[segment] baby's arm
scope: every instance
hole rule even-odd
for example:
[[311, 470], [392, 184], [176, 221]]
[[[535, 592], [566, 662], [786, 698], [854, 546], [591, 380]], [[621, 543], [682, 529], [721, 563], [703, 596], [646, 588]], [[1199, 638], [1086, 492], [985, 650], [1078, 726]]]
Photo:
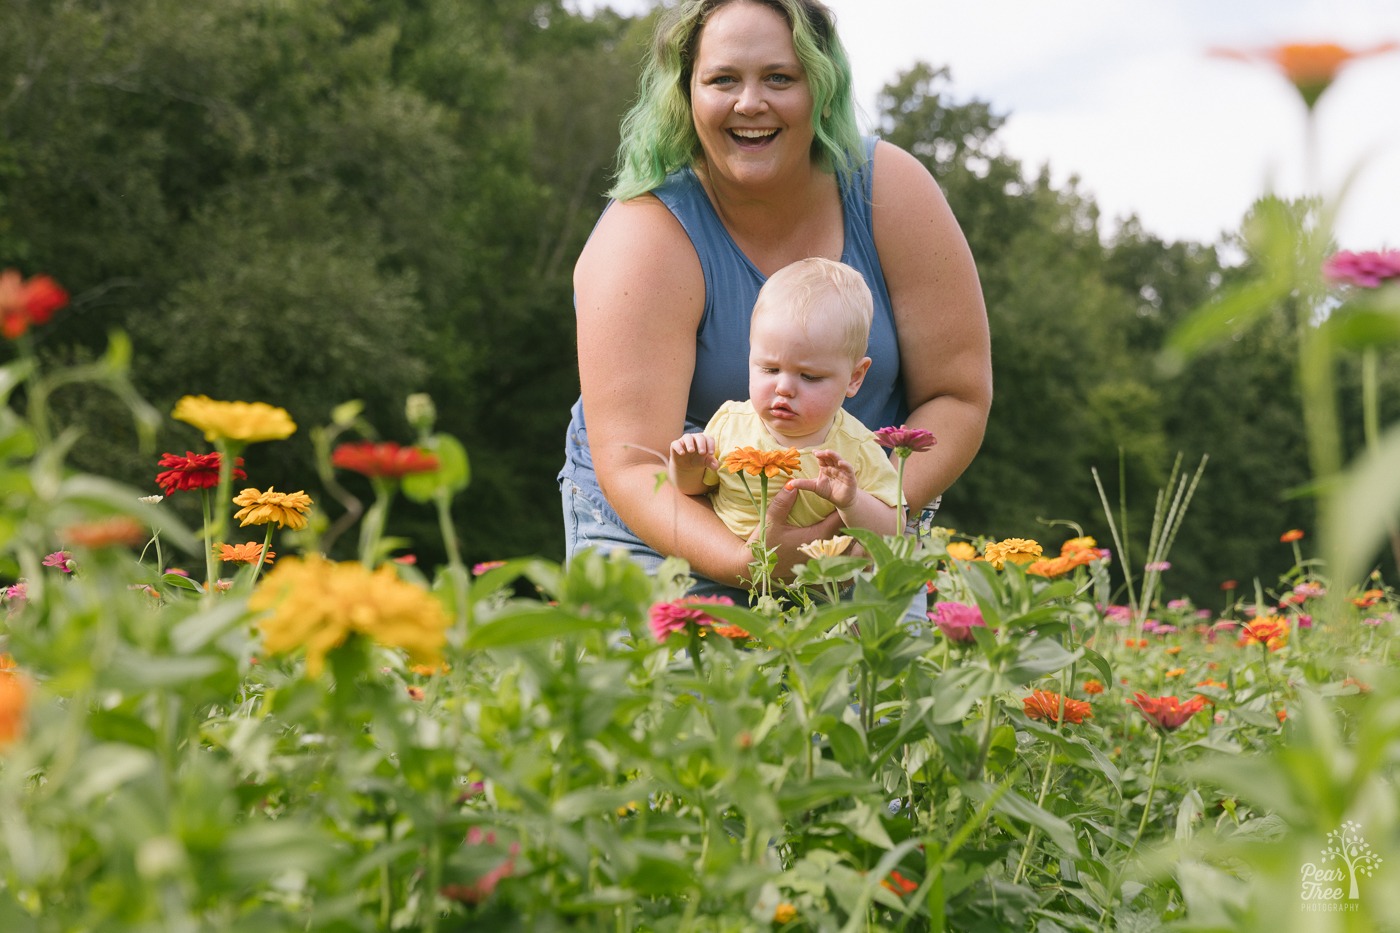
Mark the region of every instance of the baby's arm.
[[715, 441], [704, 433], [691, 433], [673, 441], [669, 448], [668, 469], [669, 479], [680, 492], [687, 495], [698, 495], [707, 493], [711, 488], [704, 483], [705, 469], [718, 470], [720, 465], [715, 455]]
[[853, 466], [833, 450], [819, 450], [814, 453], [820, 468], [816, 477], [797, 477], [789, 480], [787, 487], [813, 492], [834, 504], [845, 527], [867, 529], [883, 535], [896, 534], [896, 510], [859, 486], [857, 474]]

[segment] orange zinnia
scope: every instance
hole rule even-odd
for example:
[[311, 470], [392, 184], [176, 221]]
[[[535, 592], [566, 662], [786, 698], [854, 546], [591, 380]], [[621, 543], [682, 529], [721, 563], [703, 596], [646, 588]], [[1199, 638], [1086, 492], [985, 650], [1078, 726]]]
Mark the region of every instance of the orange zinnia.
[[0, 667], [0, 747], [14, 742], [23, 737], [29, 690], [27, 679], [12, 667]]
[[1334, 43], [1291, 43], [1254, 50], [1216, 49], [1211, 54], [1246, 61], [1262, 61], [1272, 64], [1298, 91], [1309, 109], [1313, 108], [1320, 97], [1334, 81], [1344, 66], [1357, 59], [1386, 53], [1400, 48], [1400, 43], [1390, 41], [1363, 49], [1350, 49]]
[[1169, 732], [1177, 730], [1205, 706], [1208, 701], [1199, 695], [1183, 702], [1175, 696], [1164, 696], [1153, 698], [1139, 692], [1127, 703], [1138, 708], [1144, 717], [1156, 727]]
[[[1068, 698], [1049, 691], [1035, 690], [1023, 700], [1023, 708], [1026, 715], [1032, 719], [1081, 724], [1085, 718], [1092, 718], [1092, 709], [1089, 703]], [[1063, 718], [1061, 718], [1063, 705]]]
[[247, 564], [256, 564], [261, 558], [265, 564], [270, 565], [275, 561], [275, 552], [268, 550], [264, 558], [262, 544], [257, 542], [248, 542], [240, 544], [216, 544], [214, 548], [215, 556], [224, 562]]
[[789, 477], [801, 467], [800, 456], [796, 448], [766, 451], [751, 447], [742, 447], [729, 452], [723, 460], [723, 466], [731, 473], [745, 472], [751, 475], [773, 477], [780, 473]]
[[1259, 618], [1252, 622], [1245, 624], [1241, 632], [1240, 645], [1259, 644], [1264, 645], [1270, 650], [1275, 651], [1287, 644], [1289, 633], [1289, 623], [1281, 616], [1272, 615]]

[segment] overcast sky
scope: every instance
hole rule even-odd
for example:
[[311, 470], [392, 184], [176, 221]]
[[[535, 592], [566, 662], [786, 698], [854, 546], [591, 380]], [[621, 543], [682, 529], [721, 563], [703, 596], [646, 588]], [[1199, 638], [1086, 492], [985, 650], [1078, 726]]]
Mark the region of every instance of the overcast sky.
[[[1007, 119], [999, 135], [1007, 155], [1020, 160], [1031, 174], [1047, 163], [1057, 184], [1074, 174], [1103, 211], [1108, 234], [1118, 218], [1135, 212], [1147, 229], [1165, 238], [1214, 242], [1223, 232], [1234, 231], [1252, 201], [1266, 191], [1294, 197], [1313, 187], [1334, 198], [1348, 174], [1354, 178], [1341, 203], [1337, 234], [1343, 249], [1400, 248], [1400, 51], [1349, 65], [1317, 105], [1321, 177], [1308, 184], [1303, 163], [1304, 109], [1293, 89], [1269, 67], [1210, 57], [1211, 47], [1256, 48], [1280, 42], [1336, 42], [1357, 49], [1400, 38], [1400, 0], [832, 0], [828, 1], [851, 56], [861, 108], [873, 116], [876, 92], [918, 59], [950, 68], [955, 101], [982, 100]], [[624, 13], [641, 12], [656, 4], [650, 0], [572, 0], [576, 9], [610, 6]]]

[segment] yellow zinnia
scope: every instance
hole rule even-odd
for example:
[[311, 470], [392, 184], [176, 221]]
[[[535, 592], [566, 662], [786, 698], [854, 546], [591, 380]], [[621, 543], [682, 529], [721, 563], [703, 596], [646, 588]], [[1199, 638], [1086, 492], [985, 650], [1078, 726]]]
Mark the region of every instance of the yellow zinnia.
[[948, 542], [946, 547], [946, 551], [949, 558], [957, 560], [970, 561], [977, 560], [979, 557], [976, 547], [970, 543], [959, 541]]
[[260, 402], [218, 401], [202, 395], [181, 397], [171, 414], [174, 419], [186, 422], [203, 431], [206, 440], [213, 442], [223, 439], [247, 443], [284, 439], [296, 431], [296, 426], [286, 409]]
[[984, 551], [984, 558], [997, 569], [1002, 569], [1006, 562], [1017, 564], [1029, 564], [1041, 557], [1043, 547], [1033, 540], [1018, 538], [1009, 538], [998, 542], [988, 544]]
[[265, 493], [253, 487], [245, 489], [233, 499], [233, 503], [242, 507], [234, 514], [234, 518], [240, 521], [240, 526], [261, 525], [276, 522], [280, 528], [303, 529], [307, 524], [306, 513], [313, 503], [310, 497], [302, 491], [291, 493], [280, 493], [270, 487]]
[[450, 619], [442, 605], [425, 590], [400, 579], [388, 565], [372, 572], [357, 562], [336, 563], [314, 555], [305, 559], [287, 558], [271, 571], [247, 602], [251, 611], [271, 611], [257, 623], [267, 653], [288, 653], [305, 648], [309, 676], [319, 676], [327, 653], [345, 642], [351, 634], [360, 633], [383, 645], [404, 649], [413, 664], [439, 665]]
[[801, 468], [800, 454], [796, 448], [766, 451], [751, 447], [742, 447], [728, 453], [723, 460], [723, 466], [731, 473], [745, 472], [751, 475], [774, 477], [780, 473], [789, 476]]

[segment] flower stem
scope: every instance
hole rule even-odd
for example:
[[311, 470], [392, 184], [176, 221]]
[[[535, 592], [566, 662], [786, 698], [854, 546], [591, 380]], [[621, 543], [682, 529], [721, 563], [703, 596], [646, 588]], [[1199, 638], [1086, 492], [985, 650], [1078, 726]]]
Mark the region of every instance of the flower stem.
[[1165, 734], [1160, 728], [1157, 732], [1157, 739], [1152, 769], [1150, 775], [1148, 792], [1142, 816], [1133, 841], [1128, 853], [1130, 855], [1134, 852], [1144, 833], [1150, 818], [1151, 807], [1156, 787], [1163, 751]]
[[256, 564], [249, 582], [249, 590], [251, 591], [255, 586], [258, 578], [265, 563], [272, 538], [273, 530], [273, 523], [269, 522], [266, 528], [265, 538]]
[[203, 512], [203, 531], [206, 568], [205, 598], [212, 597], [215, 590], [217, 579], [217, 568], [213, 548], [212, 505], [209, 489], [201, 489], [201, 496]]

